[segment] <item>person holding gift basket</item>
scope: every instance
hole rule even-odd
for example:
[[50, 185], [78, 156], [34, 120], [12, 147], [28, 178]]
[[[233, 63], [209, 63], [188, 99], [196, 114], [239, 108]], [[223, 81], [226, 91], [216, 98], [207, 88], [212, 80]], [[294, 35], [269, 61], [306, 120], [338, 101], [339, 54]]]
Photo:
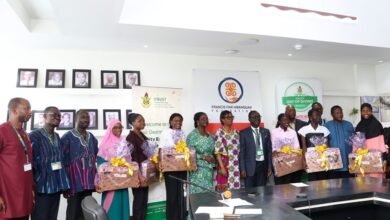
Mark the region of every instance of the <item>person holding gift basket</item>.
[[[154, 154], [154, 146], [149, 143], [147, 137], [141, 132], [145, 127], [145, 121], [144, 117], [140, 114], [136, 113], [132, 113], [128, 115], [128, 122], [132, 125], [133, 129], [126, 138], [127, 141], [130, 146], [130, 150], [132, 151], [131, 156], [132, 160], [138, 163], [141, 167], [141, 163], [145, 161], [150, 159]], [[146, 218], [147, 207], [148, 197], [148, 188], [146, 178], [139, 172], [140, 188], [132, 188], [133, 196], [133, 215], [132, 219], [137, 220], [145, 220]]]
[[[112, 159], [117, 158], [124, 158], [127, 162], [131, 161], [131, 153], [129, 148], [125, 140], [121, 138], [122, 131], [123, 127], [119, 120], [114, 119], [109, 122], [108, 127], [102, 140], [99, 148], [97, 162], [99, 167], [100, 166], [105, 163], [109, 163]], [[118, 189], [113, 191], [109, 191], [103, 192], [102, 197], [102, 201], [101, 203], [105, 211], [107, 212], [109, 219], [128, 220], [130, 215], [128, 188], [123, 189]]]
[[229, 189], [239, 189], [240, 187], [239, 157], [240, 144], [239, 139], [239, 135], [236, 129], [232, 128], [234, 117], [230, 111], [225, 110], [220, 113], [220, 119], [222, 127], [217, 130], [215, 134], [215, 152], [217, 160], [217, 174], [216, 178], [217, 182], [216, 190], [223, 191]]
[[[308, 113], [310, 124], [307, 125], [301, 128], [298, 132], [300, 134], [302, 142], [302, 149], [304, 156], [309, 148], [313, 149], [317, 146], [327, 146], [326, 138], [330, 133], [326, 127], [320, 125], [319, 123], [321, 119], [321, 113], [315, 109], [311, 109]], [[318, 172], [308, 173], [308, 180], [311, 181], [327, 179], [327, 175], [326, 171], [322, 171]], [[317, 141], [310, 141], [315, 140], [323, 141], [325, 143], [312, 143]], [[307, 162], [305, 156], [304, 159], [304, 167], [306, 167]]]
[[[356, 132], [360, 132], [364, 133], [365, 137], [365, 145], [369, 152], [374, 152], [374, 151], [382, 153], [383, 163], [383, 170], [386, 174], [387, 168], [387, 161], [383, 158], [386, 158], [388, 151], [385, 145], [384, 136], [384, 130], [382, 125], [374, 116], [372, 112], [372, 106], [367, 103], [363, 103], [360, 108], [361, 112], [361, 120], [358, 124], [355, 130]], [[366, 174], [373, 177], [377, 177], [379, 178], [384, 177], [384, 173], [383, 172], [373, 173]], [[354, 145], [354, 152], [356, 151], [358, 146]]]
[[[282, 113], [283, 114], [279, 114], [277, 123], [276, 128], [271, 131], [271, 137], [273, 152], [273, 157], [280, 155], [284, 155], [294, 153], [302, 157], [302, 153], [300, 149], [298, 138], [295, 131], [289, 127], [289, 120], [286, 114]], [[287, 174], [283, 176], [275, 176], [274, 178], [275, 184], [286, 184], [296, 182], [300, 182], [301, 180], [302, 172], [303, 171], [300, 170]], [[302, 162], [301, 164], [300, 164], [302, 169]]]
[[[165, 184], [166, 188], [166, 219], [184, 220], [187, 218], [186, 203], [184, 195], [183, 183], [176, 179], [169, 177], [173, 176], [180, 179], [187, 180], [187, 171], [178, 171], [164, 172], [164, 170], [160, 170], [164, 173]], [[161, 133], [160, 139], [159, 148], [173, 148], [181, 141], [187, 140], [184, 133], [181, 129], [183, 121], [182, 115], [178, 113], [173, 113], [169, 119], [169, 128]]]

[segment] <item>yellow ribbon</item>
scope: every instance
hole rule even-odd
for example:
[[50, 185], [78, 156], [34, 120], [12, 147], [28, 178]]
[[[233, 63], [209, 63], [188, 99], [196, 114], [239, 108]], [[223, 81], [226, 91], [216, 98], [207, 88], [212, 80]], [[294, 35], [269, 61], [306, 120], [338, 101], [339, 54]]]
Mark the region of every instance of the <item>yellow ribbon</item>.
[[357, 166], [358, 168], [359, 166], [360, 173], [361, 171], [362, 176], [364, 176], [364, 168], [361, 167], [361, 165], [363, 157], [364, 156], [368, 154], [368, 148], [366, 147], [362, 148], [358, 148], [355, 153], [357, 154], [354, 164], [352, 168], [352, 170], [355, 170]]
[[175, 145], [175, 149], [177, 153], [184, 153], [185, 157], [186, 167], [187, 165], [187, 170], [190, 170], [190, 151], [186, 144], [187, 143], [183, 140], [181, 140]]
[[118, 158], [111, 158], [111, 161], [110, 162], [113, 167], [119, 167], [119, 166], [123, 167], [127, 167], [128, 169], [128, 174], [129, 176], [133, 176], [133, 170], [132, 165], [123, 158], [116, 157]]
[[321, 154], [321, 162], [320, 167], [325, 169], [325, 171], [328, 171], [329, 169], [329, 163], [326, 156], [325, 152], [327, 148], [327, 145], [325, 144], [321, 144], [323, 145], [319, 145], [315, 147], [315, 150]]
[[[159, 160], [158, 159], [159, 156], [157, 152], [156, 154], [149, 159], [156, 165], [157, 169], [158, 169], [159, 165], [158, 167]], [[163, 177], [163, 173], [161, 169], [159, 169], [160, 173], [159, 171], [160, 175], [159, 173], [159, 181], [162, 182]]]
[[288, 155], [292, 153], [296, 153], [298, 155], [302, 155], [302, 151], [300, 149], [296, 150], [291, 148], [292, 147], [288, 145], [284, 145], [286, 146], [283, 146], [280, 150], [281, 153], [288, 154]]

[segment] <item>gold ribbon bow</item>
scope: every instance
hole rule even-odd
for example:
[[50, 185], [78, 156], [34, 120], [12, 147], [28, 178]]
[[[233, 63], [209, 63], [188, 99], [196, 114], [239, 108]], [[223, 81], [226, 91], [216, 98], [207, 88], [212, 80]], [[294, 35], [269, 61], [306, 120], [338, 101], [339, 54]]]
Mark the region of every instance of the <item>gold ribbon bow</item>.
[[128, 174], [129, 176], [133, 176], [133, 170], [132, 165], [123, 158], [116, 157], [118, 158], [111, 158], [111, 161], [110, 162], [113, 167], [119, 167], [119, 166], [123, 167], [127, 167], [128, 169]]
[[290, 155], [292, 153], [296, 153], [298, 155], [302, 155], [302, 151], [300, 149], [296, 150], [291, 148], [291, 146], [287, 145], [283, 146], [280, 150], [280, 152], [286, 154]]
[[325, 144], [321, 144], [323, 145], [319, 145], [315, 147], [315, 150], [321, 154], [321, 162], [320, 167], [325, 169], [325, 171], [328, 171], [329, 169], [329, 163], [326, 156], [325, 152], [327, 148], [327, 145]]
[[186, 167], [187, 165], [187, 170], [190, 170], [190, 151], [186, 144], [187, 143], [183, 140], [181, 140], [175, 145], [175, 149], [177, 153], [184, 153], [185, 157]]
[[[156, 154], [149, 159], [156, 165], [156, 166], [158, 170], [159, 165], [158, 167], [159, 160], [158, 162], [158, 158], [159, 156], [157, 152]], [[159, 181], [162, 182], [163, 177], [163, 173], [161, 169], [159, 169], [159, 174], [160, 172], [159, 177]]]
[[361, 167], [361, 165], [363, 157], [364, 156], [368, 154], [368, 148], [366, 147], [362, 148], [358, 148], [355, 153], [357, 154], [354, 164], [352, 168], [352, 170], [355, 170], [358, 166], [360, 171], [362, 175], [363, 177], [364, 175], [364, 168]]

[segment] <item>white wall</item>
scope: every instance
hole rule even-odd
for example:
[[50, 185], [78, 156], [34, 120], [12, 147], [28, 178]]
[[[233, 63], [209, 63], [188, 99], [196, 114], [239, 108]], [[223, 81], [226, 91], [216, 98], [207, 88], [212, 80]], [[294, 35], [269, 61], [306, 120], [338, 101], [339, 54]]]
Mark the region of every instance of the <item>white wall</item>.
[[[323, 100], [325, 117], [329, 119], [329, 110], [332, 105], [339, 104], [345, 109], [345, 116], [348, 120], [348, 112], [354, 107], [359, 108], [358, 95], [371, 94], [376, 94], [375, 67], [343, 64], [286, 61], [280, 60], [265, 60], [241, 58], [215, 57], [180, 55], [123, 52], [109, 51], [47, 50], [29, 50], [23, 51], [4, 48], [0, 52], [0, 59], [1, 75], [0, 86], [3, 92], [0, 99], [0, 121], [4, 121], [6, 117], [6, 110], [9, 99], [17, 95], [30, 98], [32, 109], [42, 109], [49, 105], [56, 105], [60, 108], [99, 108], [100, 128], [102, 127], [102, 109], [109, 108], [121, 108], [123, 118], [125, 109], [131, 109], [131, 90], [100, 90], [100, 70], [141, 70], [141, 82], [144, 86], [167, 87], [183, 88], [182, 106], [184, 119], [184, 128], [188, 133], [192, 128], [192, 119], [194, 112], [193, 97], [197, 94], [192, 88], [192, 69], [248, 70], [259, 71], [261, 92], [264, 114], [263, 119], [267, 127], [274, 127], [276, 116], [275, 86], [278, 81], [285, 78], [316, 78], [323, 82], [324, 95]], [[34, 88], [24, 89], [16, 88], [17, 68], [39, 68], [38, 89]], [[46, 70], [52, 68], [66, 68], [66, 89], [44, 89]], [[73, 68], [83, 68], [92, 69], [92, 89], [82, 90], [71, 89], [72, 73]], [[59, 219], [64, 219], [66, 202], [62, 199], [60, 210]], [[103, 134], [103, 130], [91, 131], [99, 136]], [[122, 81], [120, 72], [120, 83]]]

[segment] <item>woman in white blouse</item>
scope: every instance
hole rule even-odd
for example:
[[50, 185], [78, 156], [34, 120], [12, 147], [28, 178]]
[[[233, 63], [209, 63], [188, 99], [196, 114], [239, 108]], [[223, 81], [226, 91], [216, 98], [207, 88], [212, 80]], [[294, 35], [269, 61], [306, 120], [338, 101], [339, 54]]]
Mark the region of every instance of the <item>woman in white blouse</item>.
[[[164, 172], [164, 176], [166, 189], [166, 219], [185, 220], [187, 217], [186, 204], [184, 196], [183, 183], [169, 176], [173, 176], [180, 179], [187, 180], [187, 171], [175, 171], [173, 172]], [[186, 140], [186, 137], [184, 133], [181, 129], [183, 118], [179, 113], [173, 113], [169, 119], [169, 129], [162, 132], [160, 137], [159, 148], [174, 147], [181, 140]]]

